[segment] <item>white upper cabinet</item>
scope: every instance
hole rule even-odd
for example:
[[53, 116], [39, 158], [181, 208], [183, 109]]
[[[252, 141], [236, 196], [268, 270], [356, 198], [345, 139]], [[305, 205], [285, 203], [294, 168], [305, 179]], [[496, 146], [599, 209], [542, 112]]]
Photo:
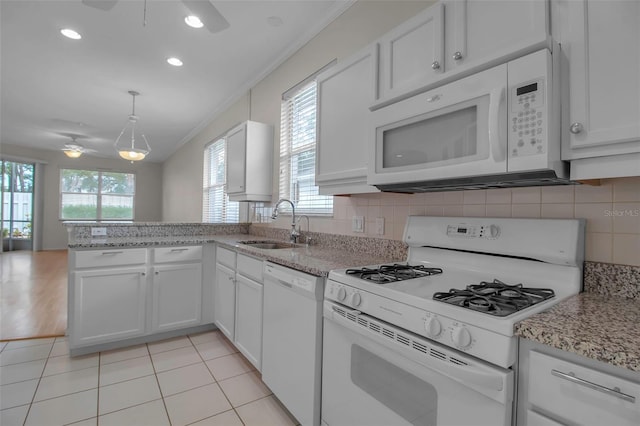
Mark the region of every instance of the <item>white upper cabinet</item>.
[[543, 48], [549, 45], [549, 5], [547, 0], [442, 0], [394, 29], [374, 43], [379, 55], [379, 60], [375, 100], [371, 108], [375, 109], [435, 87]]
[[226, 170], [226, 177], [227, 193], [231, 201], [271, 201], [272, 191], [273, 135], [273, 125], [251, 121], [247, 121], [232, 129], [226, 136], [227, 149]]
[[367, 171], [366, 156], [368, 144], [372, 143], [368, 126], [370, 114], [369, 107], [373, 101], [375, 52], [373, 48], [368, 47], [343, 62], [340, 62], [317, 77], [317, 122], [316, 183], [319, 187], [320, 194], [326, 195], [349, 194], [369, 192], [377, 192], [376, 188], [366, 184]]
[[377, 104], [384, 104], [439, 80], [444, 70], [444, 7], [442, 2], [428, 8], [419, 14], [389, 32], [374, 44], [374, 48], [378, 54], [378, 64], [377, 87], [375, 98]]
[[554, 35], [562, 45], [562, 81], [564, 90], [562, 123], [563, 149], [563, 160], [571, 160], [571, 179], [589, 179], [640, 175], [640, 50], [638, 44], [640, 37], [640, 2], [624, 0], [599, 1], [589, 0], [563, 0], [554, 2]]

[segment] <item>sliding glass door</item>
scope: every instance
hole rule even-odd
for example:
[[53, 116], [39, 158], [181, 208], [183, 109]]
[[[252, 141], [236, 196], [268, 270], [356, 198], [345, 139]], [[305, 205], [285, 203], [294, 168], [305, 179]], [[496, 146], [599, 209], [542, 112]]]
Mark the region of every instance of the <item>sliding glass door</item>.
[[2, 223], [2, 231], [3, 251], [20, 250], [31, 250], [33, 246], [32, 236], [33, 220], [34, 164], [8, 161], [0, 161], [1, 175]]

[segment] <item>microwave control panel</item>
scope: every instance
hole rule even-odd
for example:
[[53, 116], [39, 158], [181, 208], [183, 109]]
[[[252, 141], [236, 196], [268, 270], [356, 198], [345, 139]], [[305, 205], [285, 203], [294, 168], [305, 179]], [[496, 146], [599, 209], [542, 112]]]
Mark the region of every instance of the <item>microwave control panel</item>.
[[548, 125], [546, 117], [547, 107], [545, 97], [545, 79], [537, 79], [511, 88], [509, 101], [510, 105], [509, 124], [510, 137], [509, 156], [514, 157], [543, 154], [546, 150], [546, 138]]

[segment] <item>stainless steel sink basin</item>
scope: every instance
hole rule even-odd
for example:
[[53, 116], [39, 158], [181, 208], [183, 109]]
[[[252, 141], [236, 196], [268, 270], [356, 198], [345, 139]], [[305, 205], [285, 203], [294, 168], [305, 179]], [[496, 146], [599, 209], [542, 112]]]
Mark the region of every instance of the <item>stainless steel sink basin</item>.
[[238, 243], [251, 247], [263, 249], [287, 249], [294, 248], [297, 246], [294, 244], [285, 242], [277, 241], [240, 241]]

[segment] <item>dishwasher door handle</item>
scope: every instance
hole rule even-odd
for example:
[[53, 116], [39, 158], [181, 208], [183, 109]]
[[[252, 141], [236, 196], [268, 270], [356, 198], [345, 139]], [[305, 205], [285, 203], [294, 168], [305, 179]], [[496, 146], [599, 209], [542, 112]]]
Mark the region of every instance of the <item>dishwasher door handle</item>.
[[565, 373], [554, 369], [550, 372], [555, 376], [560, 378], [589, 388], [600, 392], [608, 394], [632, 403], [635, 403], [635, 397], [624, 393], [620, 391], [620, 389], [616, 387], [612, 389], [577, 377], [573, 372]]

